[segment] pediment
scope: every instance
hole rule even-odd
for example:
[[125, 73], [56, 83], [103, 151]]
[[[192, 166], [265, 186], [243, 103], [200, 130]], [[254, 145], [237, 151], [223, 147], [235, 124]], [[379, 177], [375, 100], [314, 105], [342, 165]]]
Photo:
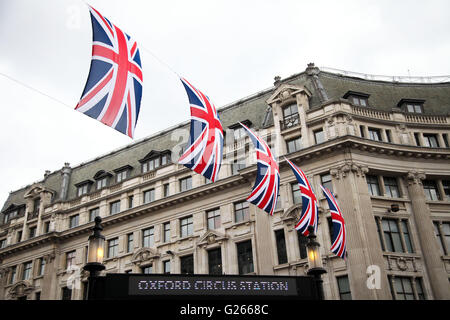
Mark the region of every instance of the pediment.
[[43, 192], [48, 192], [52, 194], [55, 194], [55, 191], [45, 187], [43, 184], [39, 183], [31, 186], [26, 193], [25, 192], [24, 198], [33, 198], [38, 196]]
[[296, 95], [300, 93], [304, 93], [309, 97], [313, 96], [309, 90], [302, 86], [298, 86], [286, 84], [282, 84], [284, 85], [279, 86], [270, 97], [266, 102], [267, 104], [271, 105], [274, 103], [282, 103], [289, 100], [295, 100]]
[[228, 238], [229, 237], [215, 230], [207, 230], [200, 238], [198, 244], [201, 245], [206, 245], [216, 243], [223, 240], [227, 240]]
[[93, 180], [97, 180], [105, 177], [111, 177], [112, 175], [112, 174], [104, 170], [101, 170], [99, 171], [95, 174], [93, 178], [95, 179]]
[[156, 250], [149, 248], [142, 248], [133, 254], [131, 262], [139, 266], [146, 263], [151, 261], [160, 257], [160, 255]]
[[300, 204], [296, 204], [287, 209], [281, 216], [281, 220], [286, 221], [292, 220], [296, 222], [300, 220], [301, 213], [302, 209], [302, 205]]
[[163, 151], [155, 150], [151, 150], [144, 158], [138, 161], [142, 163], [145, 162], [148, 160], [159, 157], [160, 156], [165, 154], [169, 154], [170, 156], [171, 151], [169, 150], [161, 150]]
[[26, 280], [23, 280], [15, 284], [10, 288], [9, 293], [9, 294], [12, 298], [19, 297], [24, 295], [28, 295], [30, 292], [34, 290], [34, 286], [30, 282]]

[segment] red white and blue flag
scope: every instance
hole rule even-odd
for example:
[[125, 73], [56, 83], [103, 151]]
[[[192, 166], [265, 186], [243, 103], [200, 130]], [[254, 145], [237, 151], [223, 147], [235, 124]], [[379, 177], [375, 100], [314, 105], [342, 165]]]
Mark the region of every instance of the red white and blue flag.
[[295, 229], [301, 232], [305, 236], [309, 235], [308, 227], [311, 226], [314, 228], [314, 233], [317, 233], [318, 217], [318, 208], [317, 199], [311, 186], [304, 172], [294, 164], [290, 160], [286, 159], [292, 169], [297, 180], [302, 197], [302, 210], [301, 215], [299, 220], [295, 226]]
[[213, 182], [217, 180], [223, 157], [223, 128], [218, 114], [214, 105], [207, 96], [193, 86], [185, 79], [181, 78], [189, 100], [191, 116], [190, 140], [185, 148], [184, 152], [179, 159], [178, 163], [182, 164], [195, 172], [204, 176]]
[[251, 130], [246, 126], [244, 124], [240, 123], [247, 132], [255, 147], [257, 158], [257, 172], [256, 181], [251, 194], [246, 200], [272, 215], [276, 206], [279, 189], [280, 179], [279, 168], [274, 156], [266, 142], [260, 138]]
[[133, 138], [135, 126], [138, 118], [142, 94], [143, 78], [139, 49], [136, 42], [93, 8], [89, 6], [93, 32], [92, 58], [89, 75], [81, 98], [75, 109]]
[[345, 259], [346, 247], [346, 232], [344, 219], [342, 215], [341, 211], [335, 198], [330, 190], [322, 186], [321, 187], [323, 192], [327, 200], [331, 214], [333, 227], [332, 230], [332, 245], [330, 250], [338, 256]]

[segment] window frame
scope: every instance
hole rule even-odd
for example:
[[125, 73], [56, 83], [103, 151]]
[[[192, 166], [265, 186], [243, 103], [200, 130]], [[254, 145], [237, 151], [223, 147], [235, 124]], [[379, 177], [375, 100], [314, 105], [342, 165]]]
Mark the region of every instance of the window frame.
[[179, 179], [180, 191], [181, 192], [185, 192], [190, 190], [193, 188], [192, 181], [192, 176], [187, 176], [189, 177], [186, 177]]
[[237, 223], [245, 222], [250, 220], [250, 207], [247, 201], [239, 201], [241, 202], [236, 202], [233, 204], [234, 214], [234, 222]]
[[113, 238], [112, 238], [107, 241], [107, 258], [110, 259], [118, 257], [119, 249], [119, 238], [117, 237]]
[[182, 238], [189, 237], [193, 235], [193, 216], [191, 215], [186, 217], [180, 218], [180, 238]]

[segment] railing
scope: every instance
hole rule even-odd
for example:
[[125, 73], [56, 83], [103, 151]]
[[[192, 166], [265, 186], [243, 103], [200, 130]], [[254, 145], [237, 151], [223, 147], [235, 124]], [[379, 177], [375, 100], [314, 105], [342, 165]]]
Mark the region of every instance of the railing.
[[447, 117], [445, 116], [436, 116], [424, 115], [410, 114], [406, 114], [405, 117], [407, 122], [419, 123], [436, 124], [447, 124]]
[[374, 75], [354, 72], [337, 69], [326, 67], [320, 67], [319, 69], [323, 71], [332, 73], [345, 75], [345, 76], [361, 78], [366, 80], [383, 81], [391, 82], [414, 83], [437, 83], [450, 82], [450, 75], [436, 76], [396, 76]]
[[298, 114], [295, 115], [287, 117], [283, 120], [280, 121], [280, 126], [282, 131], [285, 130], [292, 128], [299, 125], [300, 123], [300, 119]]
[[29, 212], [28, 215], [27, 220], [30, 220], [38, 217], [39, 213], [39, 211], [37, 210], [33, 212]]
[[374, 118], [385, 120], [391, 120], [390, 113], [373, 109], [360, 107], [352, 106], [352, 112], [357, 115]]

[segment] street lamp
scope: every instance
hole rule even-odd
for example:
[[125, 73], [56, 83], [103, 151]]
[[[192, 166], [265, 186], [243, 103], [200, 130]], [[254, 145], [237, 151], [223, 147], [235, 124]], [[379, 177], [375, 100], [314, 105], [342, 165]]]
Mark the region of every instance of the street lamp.
[[88, 300], [95, 298], [95, 289], [96, 281], [100, 272], [106, 268], [103, 264], [104, 251], [104, 247], [105, 237], [100, 233], [103, 229], [101, 225], [102, 218], [98, 216], [94, 219], [95, 225], [93, 229], [93, 234], [89, 236], [88, 241], [88, 251], [87, 262], [83, 269], [90, 272], [88, 283]]
[[316, 236], [314, 233], [314, 227], [309, 225], [308, 230], [309, 231], [308, 238], [307, 248], [308, 262], [309, 268], [307, 274], [313, 276], [315, 280], [320, 300], [324, 300], [323, 282], [321, 275], [327, 272], [323, 267], [322, 260], [319, 249], [320, 245], [316, 240]]

